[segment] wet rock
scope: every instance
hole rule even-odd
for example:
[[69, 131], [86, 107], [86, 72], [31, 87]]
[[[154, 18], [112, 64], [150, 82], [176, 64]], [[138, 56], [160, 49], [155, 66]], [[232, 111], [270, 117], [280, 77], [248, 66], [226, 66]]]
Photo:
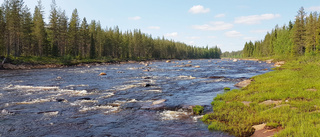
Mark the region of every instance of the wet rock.
[[196, 68], [200, 68], [200, 66], [198, 64], [197, 66], [193, 66]]
[[87, 97], [82, 97], [84, 98], [80, 98], [77, 100], [91, 100], [91, 98]]
[[141, 105], [139, 103], [133, 102], [129, 102], [131, 103], [126, 103], [121, 105], [120, 108], [123, 109], [135, 109], [136, 110], [141, 108]]
[[192, 65], [190, 64], [186, 64], [185, 67], [192, 67]]
[[238, 83], [233, 86], [235, 86], [239, 88], [242, 88], [247, 86], [253, 81], [250, 79], [246, 80], [245, 80]]
[[166, 63], [170, 63], [171, 61], [172, 60], [167, 60]]
[[225, 78], [224, 76], [211, 76], [208, 78], [212, 79], [216, 79]]
[[147, 83], [143, 85], [145, 86], [143, 87], [150, 87], [152, 85], [148, 83]]
[[151, 79], [151, 77], [143, 77], [143, 79]]
[[65, 99], [61, 99], [59, 98], [55, 100], [58, 102], [66, 102], [66, 100]]
[[108, 75], [106, 73], [102, 72], [98, 75]]
[[152, 105], [157, 105], [165, 102], [167, 100], [165, 99], [159, 99], [161, 100], [157, 100], [152, 103]]
[[236, 59], [234, 59], [233, 62], [238, 62], [238, 60]]
[[192, 63], [192, 61], [188, 61], [188, 63]]

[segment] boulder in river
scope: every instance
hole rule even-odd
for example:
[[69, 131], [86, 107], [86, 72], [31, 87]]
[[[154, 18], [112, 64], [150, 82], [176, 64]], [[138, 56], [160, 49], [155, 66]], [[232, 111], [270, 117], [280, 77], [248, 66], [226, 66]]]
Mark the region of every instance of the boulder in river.
[[172, 60], [167, 60], [166, 63], [170, 63], [171, 61]]
[[157, 100], [152, 103], [152, 105], [157, 105], [162, 103], [166, 101], [166, 99], [159, 99], [161, 100]]
[[200, 68], [200, 66], [198, 64], [197, 66], [193, 66], [196, 68]]
[[190, 64], [186, 64], [185, 67], [192, 67], [192, 65]]
[[108, 75], [106, 73], [102, 72], [98, 75]]

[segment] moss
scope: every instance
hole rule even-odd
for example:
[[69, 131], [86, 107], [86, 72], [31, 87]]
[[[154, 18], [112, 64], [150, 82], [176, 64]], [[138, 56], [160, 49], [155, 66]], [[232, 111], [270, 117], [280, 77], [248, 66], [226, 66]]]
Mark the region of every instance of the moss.
[[197, 105], [193, 107], [193, 113], [197, 115], [199, 115], [203, 113], [204, 107], [199, 105]]
[[230, 88], [228, 87], [224, 87], [224, 91], [230, 91]]

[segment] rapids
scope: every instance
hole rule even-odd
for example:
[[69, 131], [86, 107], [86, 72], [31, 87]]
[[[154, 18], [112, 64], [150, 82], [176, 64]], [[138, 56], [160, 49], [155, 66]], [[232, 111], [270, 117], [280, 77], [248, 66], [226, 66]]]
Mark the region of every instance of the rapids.
[[[219, 131], [209, 131], [206, 125], [200, 121], [201, 116], [193, 116], [191, 106], [198, 105], [205, 106], [205, 113], [212, 111], [210, 103], [216, 95], [224, 92], [222, 88], [227, 87], [234, 89], [234, 84], [250, 77], [271, 71], [271, 64], [252, 61], [213, 60], [202, 59], [204, 60], [177, 60], [167, 63], [164, 61], [157, 61], [145, 63], [137, 63], [119, 64], [84, 67], [76, 67], [43, 69], [21, 70], [0, 70], [0, 136], [45, 136], [49, 137], [72, 136], [182, 136], [231, 136], [227, 134]], [[108, 75], [100, 76], [101, 71]]]

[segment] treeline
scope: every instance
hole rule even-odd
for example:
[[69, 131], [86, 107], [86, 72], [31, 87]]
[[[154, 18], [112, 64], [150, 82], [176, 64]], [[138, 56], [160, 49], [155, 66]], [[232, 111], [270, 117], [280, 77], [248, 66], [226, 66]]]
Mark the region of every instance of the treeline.
[[154, 38], [150, 35], [143, 33], [139, 30], [127, 31], [123, 32], [117, 27], [103, 29], [99, 21], [92, 20], [89, 24], [85, 17], [81, 21], [76, 8], [69, 19], [64, 11], [58, 10], [57, 6], [54, 0], [52, 2], [48, 25], [44, 21], [44, 14], [43, 7], [40, 0], [38, 2], [33, 14], [30, 13], [30, 9], [24, 4], [23, 0], [5, 0], [0, 9], [0, 56], [11, 56], [18, 57], [22, 56], [53, 57], [64, 57], [66, 56], [79, 59], [119, 59], [123, 60], [134, 59], [156, 59], [177, 58], [181, 59], [190, 58], [220, 58], [221, 51], [217, 46], [213, 48], [203, 47], [203, 48], [187, 45], [187, 44], [166, 39], [163, 37]]
[[236, 58], [241, 58], [242, 56], [242, 50], [238, 51], [234, 51], [230, 52], [227, 51], [222, 53], [221, 56], [221, 57]]
[[311, 12], [308, 16], [302, 7], [301, 7], [295, 19], [294, 24], [290, 21], [288, 25], [285, 25], [281, 27], [277, 25], [270, 33], [268, 32], [263, 40], [259, 41], [251, 42], [251, 41], [246, 43], [243, 50], [243, 57], [255, 57], [278, 56], [300, 56], [305, 55], [307, 56], [312, 55], [316, 55], [320, 53], [320, 15], [316, 12]]

